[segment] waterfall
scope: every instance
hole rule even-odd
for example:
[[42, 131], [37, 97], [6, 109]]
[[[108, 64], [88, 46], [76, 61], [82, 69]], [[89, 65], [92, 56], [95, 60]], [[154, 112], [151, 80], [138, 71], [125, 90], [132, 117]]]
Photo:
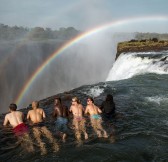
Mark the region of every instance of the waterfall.
[[136, 75], [144, 74], [149, 73], [164, 74], [168, 74], [168, 51], [165, 51], [161, 52], [154, 52], [128, 53], [122, 53], [117, 59], [110, 71], [107, 78], [106, 77], [106, 81], [110, 81], [126, 79], [130, 78]]

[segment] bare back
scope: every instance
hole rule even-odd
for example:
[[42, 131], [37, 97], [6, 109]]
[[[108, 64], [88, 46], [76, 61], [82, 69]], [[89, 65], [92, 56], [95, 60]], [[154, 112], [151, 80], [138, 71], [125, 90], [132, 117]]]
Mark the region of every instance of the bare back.
[[83, 106], [80, 104], [76, 104], [78, 105], [73, 105], [70, 107], [70, 111], [71, 111], [74, 117], [83, 117]]
[[68, 116], [68, 110], [66, 106], [60, 106], [62, 105], [58, 106], [55, 106], [54, 109], [53, 116], [56, 117], [63, 117], [67, 118]]
[[102, 112], [96, 105], [92, 104], [91, 105], [87, 105], [85, 112], [85, 114], [88, 113], [91, 115], [97, 114]]
[[23, 118], [24, 116], [22, 112], [18, 111], [12, 111], [12, 112], [6, 115], [5, 118], [3, 125], [7, 125], [8, 121], [12, 126], [13, 128], [22, 123], [23, 123]]
[[30, 110], [27, 115], [27, 119], [30, 119], [33, 123], [37, 123], [42, 122], [45, 117], [45, 113], [43, 109], [39, 108], [31, 110]]

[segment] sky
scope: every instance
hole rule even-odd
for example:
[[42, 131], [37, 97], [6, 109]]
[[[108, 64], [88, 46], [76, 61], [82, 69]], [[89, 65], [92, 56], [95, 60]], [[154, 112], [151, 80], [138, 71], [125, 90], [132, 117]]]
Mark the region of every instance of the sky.
[[[110, 58], [115, 56], [115, 50], [113, 45], [118, 41], [125, 40], [125, 37], [114, 40], [113, 41], [111, 32], [149, 32], [168, 33], [168, 0], [0, 0], [0, 24], [4, 24], [10, 26], [19, 26], [31, 28], [36, 27], [50, 28], [54, 30], [57, 30], [62, 27], [73, 27], [77, 29], [77, 30], [86, 31], [87, 34], [84, 33], [79, 39], [76, 39], [77, 42], [84, 41], [82, 38], [85, 38], [88, 43], [84, 51], [79, 51], [78, 55], [84, 56], [83, 52], [87, 51], [88, 61], [92, 63], [96, 68], [99, 63], [98, 59], [102, 61], [101, 59], [107, 58], [109, 61], [104, 68], [108, 65], [110, 68], [112, 63]], [[41, 95], [51, 96], [51, 89], [45, 88], [49, 91]], [[101, 31], [106, 31], [111, 29], [110, 34], [107, 32], [101, 33]], [[17, 54], [21, 54], [16, 50], [22, 46], [18, 46], [15, 50]], [[75, 41], [72, 41], [66, 48], [71, 46]], [[29, 96], [33, 98], [33, 95], [37, 94], [32, 92]], [[9, 53], [9, 57], [15, 54], [15, 52]], [[88, 66], [86, 63], [85, 67], [81, 67], [87, 70]], [[44, 96], [40, 96], [38, 95], [34, 97], [44, 98]], [[30, 103], [30, 100], [24, 101], [23, 102]], [[43, 72], [43, 76], [48, 73]], [[28, 68], [30, 64], [26, 64]], [[47, 79], [50, 77], [43, 77]], [[79, 79], [79, 83], [82, 84], [81, 82]], [[67, 85], [66, 82], [64, 89]], [[4, 105], [9, 102], [8, 100]], [[92, 33], [94, 33], [94, 37], [93, 37]], [[35, 58], [38, 55], [34, 55]], [[0, 61], [4, 61], [2, 58]], [[36, 82], [37, 85], [40, 82]], [[86, 77], [83, 75], [84, 79]], [[68, 88], [73, 88], [69, 86]], [[86, 57], [85, 59], [87, 64]]]
[[[30, 28], [39, 26], [46, 28], [58, 29], [61, 27], [74, 27], [79, 30], [88, 30], [104, 24], [119, 20], [142, 17], [147, 17], [164, 16], [168, 17], [168, 0], [0, 0], [0, 23], [11, 26], [17, 26], [30, 27]], [[168, 32], [168, 21], [161, 22], [160, 26], [156, 21], [157, 28], [155, 29], [159, 32]], [[151, 25], [148, 25], [143, 28], [143, 22], [141, 22], [141, 25], [136, 24], [142, 28], [138, 30], [151, 31]], [[133, 27], [130, 23], [130, 27], [133, 31]]]

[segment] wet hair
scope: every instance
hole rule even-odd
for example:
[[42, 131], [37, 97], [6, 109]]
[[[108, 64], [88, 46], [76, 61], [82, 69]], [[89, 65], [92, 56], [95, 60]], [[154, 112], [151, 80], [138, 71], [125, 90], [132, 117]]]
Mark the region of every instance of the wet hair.
[[56, 97], [55, 100], [59, 100], [60, 104], [62, 102], [60, 97]]
[[16, 111], [17, 107], [17, 105], [13, 103], [12, 102], [9, 106], [10, 110], [15, 111]]
[[88, 97], [88, 99], [90, 99], [94, 104], [94, 99], [92, 97]]
[[39, 102], [37, 101], [33, 101], [36, 105], [37, 109], [39, 106]]
[[106, 99], [106, 101], [113, 101], [113, 96], [111, 94], [107, 94]]
[[78, 96], [77, 98], [76, 96], [71, 99], [73, 100], [74, 99], [79, 105], [81, 103], [79, 99], [78, 100]]

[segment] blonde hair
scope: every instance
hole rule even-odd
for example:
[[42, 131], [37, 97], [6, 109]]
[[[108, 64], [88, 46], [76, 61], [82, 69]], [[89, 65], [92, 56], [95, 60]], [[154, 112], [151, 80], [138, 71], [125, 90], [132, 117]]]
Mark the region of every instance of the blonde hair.
[[33, 101], [32, 104], [34, 103], [38, 109], [39, 106], [39, 102], [37, 101]]
[[81, 103], [79, 99], [77, 98], [79, 97], [74, 96], [76, 97], [71, 98], [74, 99], [79, 105]]

